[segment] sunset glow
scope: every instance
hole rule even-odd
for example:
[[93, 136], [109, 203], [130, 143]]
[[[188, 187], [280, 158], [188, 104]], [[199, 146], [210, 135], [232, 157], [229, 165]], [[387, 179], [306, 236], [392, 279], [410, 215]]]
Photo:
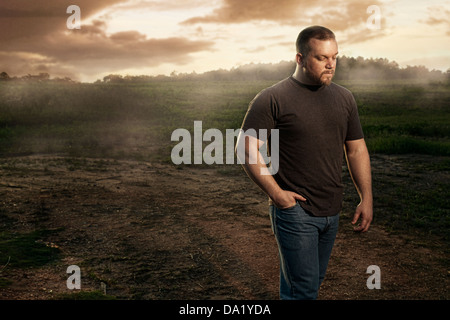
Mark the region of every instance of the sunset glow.
[[[423, 65], [430, 69], [446, 70], [450, 68], [450, 1], [434, 0], [429, 1], [335, 0], [277, 0], [218, 0], [214, 1], [196, 0], [183, 1], [121, 0], [33, 1], [19, 0], [0, 3], [0, 62], [1, 70], [12, 76], [45, 72], [54, 77], [68, 77], [82, 81], [94, 81], [109, 74], [136, 75], [156, 75], [160, 74], [202, 72], [220, 69], [228, 69], [250, 63], [274, 63], [293, 60], [295, 55], [295, 39], [302, 28], [315, 24], [324, 25], [336, 32], [340, 55], [369, 58], [386, 58], [397, 63], [402, 67], [409, 65]], [[65, 10], [72, 4], [79, 6], [81, 13], [81, 29], [68, 29], [66, 22], [70, 15]], [[366, 9], [373, 4], [380, 9], [380, 29], [368, 29], [367, 22], [371, 15]]]

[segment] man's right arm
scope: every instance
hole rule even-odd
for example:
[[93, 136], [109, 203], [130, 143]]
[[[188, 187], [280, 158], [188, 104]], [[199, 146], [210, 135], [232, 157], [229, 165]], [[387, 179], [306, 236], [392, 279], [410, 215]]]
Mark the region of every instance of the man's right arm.
[[[302, 201], [306, 201], [306, 199], [297, 193], [281, 189], [269, 171], [262, 155], [259, 150], [264, 143], [265, 142], [257, 138], [246, 134], [242, 131], [237, 140], [236, 151], [243, 147], [244, 153], [244, 159], [239, 159], [244, 169], [249, 177], [270, 197], [274, 204], [276, 206], [281, 209], [288, 208], [294, 206], [297, 200]], [[240, 155], [237, 151], [238, 158]]]

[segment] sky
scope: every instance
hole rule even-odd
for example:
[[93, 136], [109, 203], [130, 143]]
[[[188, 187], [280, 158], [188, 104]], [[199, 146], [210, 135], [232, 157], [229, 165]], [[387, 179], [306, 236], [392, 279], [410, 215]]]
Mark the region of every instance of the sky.
[[[422, 65], [428, 68], [445, 71], [450, 68], [450, 0], [228, 0], [18, 0], [2, 0], [0, 7], [0, 72], [5, 71], [11, 76], [21, 76], [29, 74], [49, 73], [53, 77], [69, 77], [76, 81], [91, 82], [110, 74], [133, 75], [153, 75], [177, 73], [201, 73], [212, 70], [229, 69], [252, 63], [277, 63], [281, 61], [293, 61], [295, 57], [295, 41], [301, 29], [313, 25], [320, 25], [330, 28], [336, 35], [339, 47], [339, 55], [369, 58], [384, 58], [396, 62], [402, 67], [409, 65]], [[74, 11], [66, 11], [70, 5], [78, 6], [81, 18], [77, 20]], [[76, 21], [80, 22], [80, 29], [74, 28]]]

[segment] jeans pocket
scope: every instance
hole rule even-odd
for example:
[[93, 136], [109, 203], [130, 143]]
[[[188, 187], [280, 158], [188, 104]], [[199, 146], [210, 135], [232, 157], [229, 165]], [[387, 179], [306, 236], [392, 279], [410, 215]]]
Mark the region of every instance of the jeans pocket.
[[275, 224], [281, 226], [282, 228], [285, 227], [290, 229], [291, 228], [297, 225], [303, 218], [302, 219], [303, 210], [298, 201], [297, 203], [293, 206], [283, 209], [276, 208], [275, 220]]
[[299, 205], [298, 201], [296, 201], [295, 205], [294, 205], [290, 207], [284, 208], [280, 208], [278, 209], [284, 211], [288, 210], [291, 210], [295, 208]]

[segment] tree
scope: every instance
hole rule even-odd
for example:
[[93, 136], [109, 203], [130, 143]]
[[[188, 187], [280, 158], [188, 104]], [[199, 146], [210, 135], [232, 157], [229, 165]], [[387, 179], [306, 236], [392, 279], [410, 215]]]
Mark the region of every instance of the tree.
[[0, 75], [0, 80], [7, 81], [5, 80], [10, 80], [10, 79], [9, 75], [5, 72], [1, 72]]

